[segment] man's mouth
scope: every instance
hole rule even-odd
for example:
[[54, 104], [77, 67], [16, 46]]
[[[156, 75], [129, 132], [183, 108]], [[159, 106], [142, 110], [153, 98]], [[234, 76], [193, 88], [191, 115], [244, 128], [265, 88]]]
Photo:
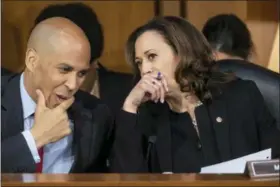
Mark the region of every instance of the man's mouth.
[[68, 99], [69, 98], [63, 95], [58, 95], [57, 93], [57, 98], [58, 96], [59, 100], [64, 101]]

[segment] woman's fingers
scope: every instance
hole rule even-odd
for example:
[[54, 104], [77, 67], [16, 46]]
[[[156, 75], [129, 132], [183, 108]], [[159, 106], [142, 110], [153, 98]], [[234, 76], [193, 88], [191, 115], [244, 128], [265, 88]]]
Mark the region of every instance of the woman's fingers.
[[146, 85], [150, 85], [146, 88], [153, 93], [150, 93], [150, 99], [156, 102], [161, 101], [159, 102], [164, 103], [165, 95], [166, 92], [168, 91], [167, 82], [164, 76], [159, 72], [153, 72], [145, 74], [142, 78], [143, 83], [148, 84]]

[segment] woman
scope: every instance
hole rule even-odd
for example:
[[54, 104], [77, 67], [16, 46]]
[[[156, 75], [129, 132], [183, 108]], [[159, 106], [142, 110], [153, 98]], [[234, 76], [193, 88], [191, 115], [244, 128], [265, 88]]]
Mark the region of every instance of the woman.
[[121, 112], [117, 120], [115, 141], [112, 168], [113, 172], [185, 172], [199, 172], [202, 167], [222, 162], [262, 150], [271, 147], [275, 152], [277, 147], [276, 143], [280, 141], [280, 134], [276, 127], [275, 121], [264, 104], [262, 96], [253, 82], [241, 80], [233, 75], [219, 72], [215, 70], [215, 64], [211, 55], [211, 48], [203, 36], [195, 27], [185, 20], [177, 17], [165, 17], [154, 19], [134, 31], [129, 37], [126, 48], [127, 60], [142, 77], [126, 98]]

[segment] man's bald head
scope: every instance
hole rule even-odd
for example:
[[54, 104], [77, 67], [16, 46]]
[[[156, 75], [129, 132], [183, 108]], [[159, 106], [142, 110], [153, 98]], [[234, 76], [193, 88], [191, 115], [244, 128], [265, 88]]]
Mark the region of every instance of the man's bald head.
[[47, 106], [51, 108], [56, 106], [66, 98], [73, 96], [80, 87], [90, 66], [90, 44], [84, 32], [76, 25], [71, 21], [65, 18], [54, 17], [54, 18], [47, 19], [41, 22], [33, 29], [28, 42], [25, 61], [26, 65], [24, 81], [28, 91], [34, 100], [36, 100], [36, 95], [35, 90], [40, 89], [43, 93], [46, 99]]
[[27, 47], [30, 49], [34, 49], [39, 54], [45, 54], [49, 55], [49, 52], [53, 52], [58, 53], [62, 50], [69, 48], [75, 48], [79, 51], [81, 48], [85, 49], [90, 48], [89, 42], [86, 36], [82, 30], [76, 25], [71, 21], [65, 18], [55, 17], [43, 21], [36, 26], [31, 33], [28, 42]]

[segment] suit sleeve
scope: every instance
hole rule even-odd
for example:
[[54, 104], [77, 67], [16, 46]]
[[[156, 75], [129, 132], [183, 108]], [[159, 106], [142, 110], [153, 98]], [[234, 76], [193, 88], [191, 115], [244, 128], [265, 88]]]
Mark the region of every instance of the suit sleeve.
[[27, 131], [22, 132], [22, 134], [24, 137], [26, 141], [30, 151], [31, 151], [33, 158], [36, 164], [41, 162], [41, 159], [39, 155], [38, 150], [36, 146], [36, 144], [33, 136], [29, 130], [25, 130]]
[[1, 169], [3, 173], [31, 173], [35, 172], [36, 165], [27, 143], [22, 133], [18, 134], [18, 135], [2, 140], [1, 145], [1, 165], [2, 163]]
[[97, 170], [93, 170], [93, 172], [100, 172], [106, 173], [109, 172], [109, 159], [111, 154], [113, 141], [114, 139], [114, 129], [113, 116], [111, 110], [105, 105], [104, 104], [104, 108], [102, 111], [104, 116], [105, 113], [106, 119], [104, 125], [104, 143], [101, 148], [100, 155], [98, 160], [99, 166], [96, 168], [99, 168], [98, 171]]
[[137, 119], [137, 115], [123, 111], [121, 111], [116, 117], [115, 125], [116, 123], [115, 139], [113, 147], [113, 154], [111, 166], [111, 171], [118, 173], [128, 173], [147, 172], [148, 170], [144, 155], [143, 136], [140, 131], [136, 129]]
[[[113, 134], [114, 135], [113, 131], [114, 129], [113, 116], [110, 109], [105, 104], [101, 104], [93, 111], [93, 119], [95, 119], [93, 124], [89, 123], [86, 128], [83, 129], [83, 134], [89, 137], [90, 141], [88, 142], [90, 147], [87, 149], [91, 149], [90, 160], [88, 163], [84, 158], [88, 157], [88, 155], [83, 156], [76, 161], [80, 162], [77, 167], [75, 168], [75, 172], [80, 173], [84, 172], [89, 173], [105, 173], [109, 172], [109, 160], [112, 148], [114, 138]], [[78, 152], [82, 153], [85, 152], [81, 150]], [[82, 148], [81, 146], [78, 147]]]
[[277, 123], [275, 119], [271, 114], [269, 110], [264, 101], [263, 97], [260, 92], [255, 83], [250, 81], [250, 85], [249, 86], [251, 91], [250, 95], [252, 100], [254, 114], [258, 126], [258, 130], [260, 142], [260, 147], [263, 151], [263, 149], [272, 148], [272, 158], [279, 158], [280, 154], [280, 132], [278, 128], [277, 127]]

